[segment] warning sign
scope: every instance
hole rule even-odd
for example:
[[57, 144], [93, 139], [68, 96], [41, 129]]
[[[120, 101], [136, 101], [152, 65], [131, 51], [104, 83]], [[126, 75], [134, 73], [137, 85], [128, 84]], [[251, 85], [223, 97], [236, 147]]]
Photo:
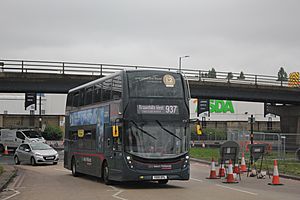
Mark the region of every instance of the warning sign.
[[288, 86], [291, 87], [300, 87], [300, 73], [298, 72], [292, 72], [294, 73], [290, 73], [289, 76]]

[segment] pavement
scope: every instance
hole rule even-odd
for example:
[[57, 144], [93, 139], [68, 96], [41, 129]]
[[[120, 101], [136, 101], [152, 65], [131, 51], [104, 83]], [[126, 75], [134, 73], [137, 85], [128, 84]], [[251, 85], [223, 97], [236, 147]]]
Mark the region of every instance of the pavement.
[[5, 164], [3, 165], [2, 165], [4, 169], [4, 171], [0, 176], [0, 191], [4, 191], [2, 190], [5, 189], [5, 188], [16, 174], [17, 173], [17, 169], [14, 166]]

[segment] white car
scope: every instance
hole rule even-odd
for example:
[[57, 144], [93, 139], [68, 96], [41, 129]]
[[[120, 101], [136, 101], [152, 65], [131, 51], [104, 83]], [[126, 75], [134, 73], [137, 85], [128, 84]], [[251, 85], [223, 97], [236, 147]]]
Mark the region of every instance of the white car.
[[20, 164], [22, 162], [26, 163], [30, 163], [32, 165], [40, 164], [44, 163], [49, 164], [57, 164], [59, 160], [59, 156], [57, 152], [53, 148], [46, 144], [42, 143], [35, 142], [33, 143], [29, 143], [21, 144], [16, 150], [14, 156], [14, 160], [16, 165]]

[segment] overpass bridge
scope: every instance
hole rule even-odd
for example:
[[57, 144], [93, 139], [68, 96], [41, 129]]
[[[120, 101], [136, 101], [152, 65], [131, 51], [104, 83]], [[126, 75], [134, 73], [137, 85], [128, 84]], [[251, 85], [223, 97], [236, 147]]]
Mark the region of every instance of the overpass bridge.
[[[95, 63], [53, 62], [51, 61], [34, 61], [12, 60], [0, 60], [0, 92], [11, 93], [37, 92], [48, 93], [67, 93], [69, 89], [93, 80], [113, 73], [117, 71], [125, 69], [129, 70], [136, 69], [154, 69], [172, 71], [179, 71], [175, 68], [146, 66], [118, 65]], [[239, 73], [231, 73], [230, 77], [227, 72], [216, 72], [216, 76], [211, 79], [208, 71], [191, 69], [182, 69], [182, 73], [186, 76], [189, 81], [191, 96], [195, 98], [224, 99], [271, 103], [294, 104], [300, 104], [300, 87], [288, 87], [289, 80], [283, 81], [278, 81], [276, 76], [272, 76], [249, 74], [244, 74], [244, 79], [239, 79]]]
[[[268, 108], [269, 112], [281, 116], [281, 127], [283, 132], [296, 132], [300, 133], [300, 87], [289, 87], [289, 80], [279, 82], [277, 76], [273, 76], [250, 74], [244, 74], [244, 78], [240, 78], [240, 73], [216, 72], [215, 76], [211, 76], [208, 71], [204, 70], [186, 69], [181, 69], [182, 73], [188, 78], [192, 98], [215, 99], [221, 99], [269, 103]], [[112, 64], [92, 63], [59, 62], [47, 61], [13, 60], [0, 60], [0, 93], [23, 93], [27, 92], [50, 93], [67, 93], [69, 89], [93, 80], [113, 73], [120, 70], [124, 70], [143, 69], [148, 70], [152, 69], [172, 71], [179, 71], [175, 68], [151, 66], [116, 65]], [[300, 136], [298, 139], [300, 145]]]

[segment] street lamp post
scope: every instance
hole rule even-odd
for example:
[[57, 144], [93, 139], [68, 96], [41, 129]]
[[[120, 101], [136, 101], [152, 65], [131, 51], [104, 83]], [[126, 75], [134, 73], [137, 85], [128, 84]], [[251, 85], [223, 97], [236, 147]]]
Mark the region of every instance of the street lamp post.
[[181, 72], [181, 62], [182, 58], [188, 58], [190, 56], [185, 55], [187, 56], [180, 56], [179, 59], [179, 72]]

